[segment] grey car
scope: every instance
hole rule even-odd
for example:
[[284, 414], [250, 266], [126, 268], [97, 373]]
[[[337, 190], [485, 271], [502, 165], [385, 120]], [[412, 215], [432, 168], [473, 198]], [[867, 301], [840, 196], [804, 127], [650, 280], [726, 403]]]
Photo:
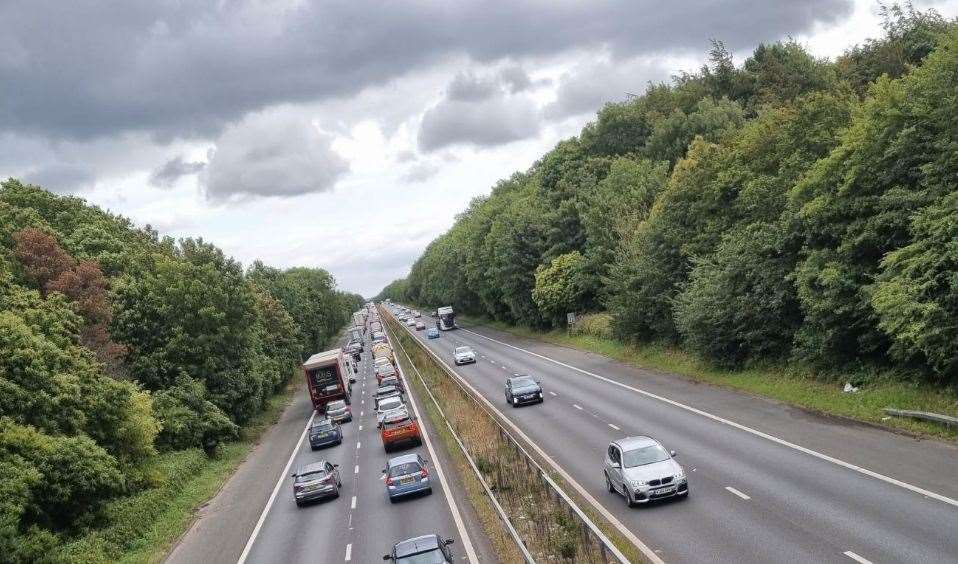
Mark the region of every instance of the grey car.
[[383, 560], [398, 564], [436, 564], [451, 563], [455, 561], [450, 545], [454, 544], [453, 539], [445, 539], [435, 533], [405, 540], [395, 544], [391, 552], [383, 556]]
[[302, 467], [291, 475], [294, 481], [293, 486], [294, 499], [298, 507], [302, 507], [306, 502], [329, 498], [338, 498], [341, 485], [341, 479], [337, 464], [333, 464], [325, 460], [321, 460]]
[[542, 403], [544, 400], [542, 390], [539, 382], [530, 376], [526, 375], [514, 377], [506, 379], [505, 392], [506, 401], [515, 408], [523, 404], [534, 403]]
[[604, 461], [604, 470], [606, 485], [609, 492], [623, 495], [630, 507], [655, 500], [679, 496], [684, 497], [689, 495], [688, 480], [685, 471], [674, 459], [676, 455], [675, 451], [668, 451], [656, 440], [647, 436], [636, 436], [616, 440], [609, 444]]

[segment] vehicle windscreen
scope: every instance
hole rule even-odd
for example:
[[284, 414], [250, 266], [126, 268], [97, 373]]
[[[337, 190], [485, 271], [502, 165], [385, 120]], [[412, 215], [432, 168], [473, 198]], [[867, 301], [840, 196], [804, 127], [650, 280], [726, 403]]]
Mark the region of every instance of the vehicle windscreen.
[[404, 557], [400, 557], [396, 559], [396, 564], [444, 564], [445, 561], [439, 549], [438, 548], [431, 551]]
[[311, 429], [315, 432], [321, 432], [333, 430], [334, 426], [329, 422], [321, 422], [313, 425]]
[[380, 402], [379, 407], [379, 411], [387, 411], [391, 409], [394, 409], [402, 405], [402, 401], [398, 398], [389, 398]]
[[397, 392], [396, 386], [385, 386], [377, 389], [376, 396], [382, 396]]
[[315, 389], [322, 391], [332, 387], [339, 387], [339, 382], [338, 373], [335, 365], [328, 366], [314, 369], [309, 372], [311, 378]]
[[317, 480], [323, 480], [326, 476], [326, 471], [316, 471], [314, 472], [304, 473], [296, 476], [295, 480], [297, 483], [314, 481]]
[[624, 452], [623, 457], [623, 465], [627, 468], [645, 465], [666, 460], [670, 458], [669, 454], [664, 448], [656, 444], [647, 446]]
[[519, 388], [536, 387], [537, 384], [533, 378], [529, 377], [520, 377], [512, 379], [512, 386], [515, 388]]
[[415, 473], [420, 471], [420, 465], [416, 462], [409, 462], [407, 463], [399, 464], [390, 468], [388, 475], [391, 477], [401, 476]]
[[455, 349], [455, 353], [458, 354], [472, 352], [472, 349], [469, 347], [458, 347]]

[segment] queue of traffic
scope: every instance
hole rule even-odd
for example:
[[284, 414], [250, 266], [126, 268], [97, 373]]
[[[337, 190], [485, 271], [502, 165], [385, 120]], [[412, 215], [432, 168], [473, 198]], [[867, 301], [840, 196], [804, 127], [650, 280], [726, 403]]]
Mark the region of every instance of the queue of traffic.
[[[374, 306], [368, 303], [363, 309], [353, 314], [353, 327], [347, 330], [347, 341], [343, 348], [317, 353], [302, 363], [308, 391], [316, 413], [308, 431], [310, 450], [334, 449], [343, 443], [343, 426], [353, 421], [352, 388], [368, 347], [368, 361], [372, 363], [376, 386], [373, 402], [381, 442], [387, 456], [382, 471], [385, 497], [392, 503], [402, 498], [432, 494], [432, 478], [428, 461], [414, 451], [387, 457], [391, 453], [422, 445], [422, 431], [416, 417], [407, 404], [407, 391], [401, 371]], [[342, 481], [338, 464], [322, 458], [303, 466], [292, 474], [294, 501], [299, 508], [312, 502], [339, 497]], [[397, 542], [383, 558], [397, 563], [414, 562], [452, 562], [451, 539], [445, 539], [436, 534], [428, 534]]]

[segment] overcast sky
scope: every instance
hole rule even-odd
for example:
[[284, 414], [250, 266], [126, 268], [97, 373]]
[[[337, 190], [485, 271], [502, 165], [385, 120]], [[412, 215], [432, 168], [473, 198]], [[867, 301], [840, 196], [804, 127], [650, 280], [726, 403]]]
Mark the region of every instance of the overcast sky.
[[[391, 280], [403, 276], [427, 243], [448, 228], [473, 197], [487, 193], [495, 181], [530, 165], [560, 139], [576, 134], [602, 104], [701, 65], [712, 38], [723, 40], [742, 60], [757, 43], [794, 36], [818, 56], [836, 56], [847, 46], [881, 33], [877, 2], [870, 0], [687, 0], [666, 3], [648, 0], [433, 1], [185, 0], [3, 0], [0, 5], [0, 177], [18, 177], [63, 194], [73, 194], [174, 237], [203, 236], [247, 264], [256, 258], [275, 266], [320, 266], [332, 272], [342, 288], [372, 296]], [[947, 17], [958, 15], [958, 0], [915, 2], [919, 9], [931, 5]]]

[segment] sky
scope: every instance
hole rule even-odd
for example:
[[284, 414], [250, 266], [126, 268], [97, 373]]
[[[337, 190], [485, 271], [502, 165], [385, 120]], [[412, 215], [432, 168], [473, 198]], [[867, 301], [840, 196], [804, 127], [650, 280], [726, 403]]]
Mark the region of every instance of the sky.
[[[882, 34], [878, 3], [872, 0], [689, 0], [667, 3], [648, 0], [439, 1], [177, 0], [3, 0], [0, 9], [0, 178], [15, 177], [61, 194], [72, 194], [172, 237], [204, 237], [247, 265], [257, 259], [276, 267], [311, 266], [330, 270], [341, 288], [371, 297], [390, 281], [403, 276], [428, 243], [449, 228], [473, 198], [489, 193], [496, 181], [526, 168], [563, 138], [576, 135], [602, 105], [643, 91], [646, 85], [702, 66], [712, 38], [725, 42], [740, 64], [758, 43], [793, 37], [818, 57], [834, 57], [849, 46]], [[958, 0], [916, 1], [918, 9], [933, 7], [946, 17], [958, 16]]]

